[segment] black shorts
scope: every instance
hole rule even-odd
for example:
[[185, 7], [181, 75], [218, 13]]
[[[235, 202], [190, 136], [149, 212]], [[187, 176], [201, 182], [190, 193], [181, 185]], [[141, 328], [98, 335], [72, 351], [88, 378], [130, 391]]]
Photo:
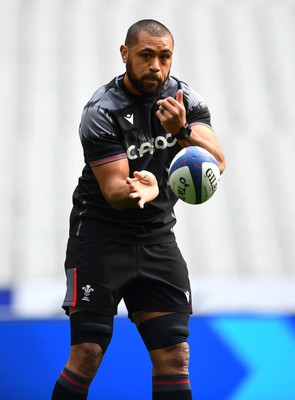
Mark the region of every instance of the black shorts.
[[124, 299], [130, 318], [133, 313], [141, 311], [180, 312], [192, 313], [191, 294], [187, 266], [175, 241], [156, 245], [134, 245], [105, 241], [95, 238], [69, 237], [65, 265], [67, 280], [67, 289], [63, 307], [67, 314], [70, 306], [99, 313], [105, 315], [117, 315], [117, 307], [120, 301]]

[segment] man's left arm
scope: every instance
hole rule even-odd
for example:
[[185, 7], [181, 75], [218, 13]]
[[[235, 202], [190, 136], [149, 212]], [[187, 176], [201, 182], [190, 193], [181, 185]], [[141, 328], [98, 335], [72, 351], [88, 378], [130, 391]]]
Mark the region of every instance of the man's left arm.
[[[223, 173], [226, 164], [223, 150], [220, 142], [215, 133], [209, 125], [201, 122], [197, 122], [190, 124], [191, 129], [191, 135], [187, 138], [177, 140], [182, 147], [195, 146], [199, 146], [210, 152], [216, 159], [221, 173]], [[169, 97], [159, 100], [158, 103], [159, 108], [156, 114], [165, 130], [173, 135], [177, 135], [186, 124], [187, 120], [185, 107], [183, 101], [183, 94], [182, 90], [178, 90], [176, 98]]]

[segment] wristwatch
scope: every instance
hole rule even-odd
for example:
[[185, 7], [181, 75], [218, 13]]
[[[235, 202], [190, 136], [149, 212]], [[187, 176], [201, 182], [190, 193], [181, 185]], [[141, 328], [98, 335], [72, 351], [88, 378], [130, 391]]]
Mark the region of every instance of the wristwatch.
[[181, 128], [180, 132], [176, 134], [172, 135], [179, 140], [186, 139], [190, 137], [192, 129], [188, 123], [186, 122], [185, 126]]

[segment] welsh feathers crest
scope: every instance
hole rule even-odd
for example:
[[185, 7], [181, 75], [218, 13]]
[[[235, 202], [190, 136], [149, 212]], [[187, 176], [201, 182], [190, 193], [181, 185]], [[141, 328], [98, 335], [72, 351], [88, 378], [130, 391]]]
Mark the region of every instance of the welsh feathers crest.
[[91, 286], [91, 285], [87, 284], [89, 285], [87, 285], [83, 287], [82, 286], [83, 293], [84, 291], [84, 295], [82, 299], [84, 301], [90, 301], [89, 297], [90, 297], [91, 292], [95, 291], [94, 290]]

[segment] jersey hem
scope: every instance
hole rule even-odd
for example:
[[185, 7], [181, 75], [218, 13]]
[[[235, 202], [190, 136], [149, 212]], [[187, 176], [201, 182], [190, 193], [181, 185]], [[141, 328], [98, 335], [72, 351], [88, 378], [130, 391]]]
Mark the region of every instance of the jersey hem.
[[167, 243], [176, 242], [176, 238], [174, 234], [172, 233], [171, 233], [167, 236], [162, 236], [160, 237], [154, 236], [148, 239], [144, 239], [140, 240], [138, 238], [134, 238], [126, 240], [125, 240], [121, 238], [125, 236], [122, 233], [122, 237], [118, 238], [117, 238], [113, 236], [111, 238], [104, 235], [105, 236], [96, 235], [74, 234], [70, 233], [69, 237], [84, 238], [92, 238], [101, 240], [107, 242], [119, 243], [123, 244], [134, 245], [150, 245], [163, 244]]

